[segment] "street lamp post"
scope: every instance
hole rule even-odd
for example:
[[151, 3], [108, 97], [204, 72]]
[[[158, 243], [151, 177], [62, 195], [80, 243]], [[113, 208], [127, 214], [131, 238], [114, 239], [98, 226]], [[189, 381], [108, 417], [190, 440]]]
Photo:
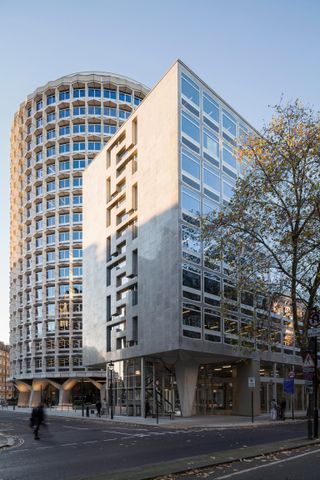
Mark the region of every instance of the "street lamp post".
[[16, 379], [14, 376], [12, 380], [13, 382], [13, 388], [14, 386], [13, 395], [13, 410], [15, 410], [16, 394]]
[[82, 417], [84, 417], [84, 387], [83, 376], [81, 379], [81, 397], [82, 413]]
[[155, 384], [156, 384], [155, 394], [156, 402], [156, 422], [158, 425], [159, 421], [159, 405], [158, 396], [159, 390], [158, 392], [159, 384], [159, 380], [156, 380]]
[[110, 415], [110, 418], [113, 420], [113, 381], [113, 374], [114, 364], [112, 361], [109, 363], [110, 377], [109, 396]]

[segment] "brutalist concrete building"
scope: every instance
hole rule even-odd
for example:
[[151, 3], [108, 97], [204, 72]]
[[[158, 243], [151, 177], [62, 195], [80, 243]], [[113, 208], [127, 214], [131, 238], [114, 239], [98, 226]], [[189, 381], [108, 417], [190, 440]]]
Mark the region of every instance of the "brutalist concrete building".
[[69, 404], [80, 397], [93, 402], [98, 395], [104, 396], [105, 373], [99, 369], [85, 369], [82, 359], [82, 287], [83, 283], [82, 260], [82, 218], [83, 214], [82, 173], [95, 156], [141, 102], [148, 90], [145, 86], [124, 76], [100, 72], [84, 72], [67, 75], [38, 88], [21, 104], [13, 122], [11, 141], [11, 238], [10, 261], [10, 317], [11, 373], [19, 393], [18, 405], [35, 405], [41, 400], [54, 404]]
[[219, 209], [231, 198], [236, 179], [243, 172], [233, 152], [239, 137], [252, 129], [250, 125], [182, 62], [177, 61], [149, 93], [143, 102], [105, 146], [84, 173], [84, 277], [83, 314], [84, 362], [91, 368], [107, 368], [107, 380], [112, 383], [108, 399], [118, 414], [143, 415], [147, 401], [154, 413], [180, 412], [184, 415], [205, 415], [219, 413], [250, 414], [252, 377], [254, 381], [254, 412], [266, 411], [271, 399], [283, 396], [283, 379], [295, 370], [295, 408], [305, 409], [305, 395], [291, 320], [286, 317], [285, 305], [274, 305], [271, 312], [266, 310], [265, 298], [238, 290], [221, 263], [213, 262], [199, 239], [199, 215]]

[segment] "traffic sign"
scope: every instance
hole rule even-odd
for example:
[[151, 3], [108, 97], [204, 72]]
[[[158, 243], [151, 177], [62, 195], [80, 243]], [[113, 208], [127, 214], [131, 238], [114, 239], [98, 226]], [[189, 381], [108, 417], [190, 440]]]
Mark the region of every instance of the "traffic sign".
[[320, 313], [316, 311], [315, 311], [311, 313], [309, 317], [309, 325], [311, 328], [315, 328], [320, 326]]
[[305, 357], [303, 361], [303, 371], [308, 370], [306, 371], [314, 370], [315, 366], [315, 364], [313, 356], [311, 352], [308, 352]]
[[308, 333], [308, 337], [315, 337], [320, 336], [320, 327], [311, 327], [313, 328], [309, 328], [307, 332]]
[[255, 388], [255, 377], [248, 377], [248, 387], [251, 388]]

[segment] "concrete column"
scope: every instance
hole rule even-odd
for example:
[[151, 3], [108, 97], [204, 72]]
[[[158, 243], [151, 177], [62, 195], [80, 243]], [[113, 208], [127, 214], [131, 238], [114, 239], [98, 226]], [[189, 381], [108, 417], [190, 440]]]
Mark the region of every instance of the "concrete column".
[[175, 364], [175, 371], [177, 384], [179, 395], [182, 416], [187, 417], [192, 415], [192, 411], [195, 395], [197, 383], [198, 373], [198, 365], [196, 361], [191, 358], [180, 358]]
[[18, 398], [17, 405], [21, 407], [27, 407], [29, 406], [30, 398], [30, 391], [19, 391], [18, 394]]
[[251, 390], [248, 386], [248, 377], [255, 377], [255, 388], [253, 389], [254, 397], [254, 415], [258, 415], [261, 413], [260, 408], [260, 363], [259, 361], [247, 359], [242, 363], [237, 364], [234, 370], [233, 375], [233, 414], [251, 416]]
[[41, 402], [41, 391], [32, 389], [30, 397], [30, 406], [33, 407], [37, 407]]
[[68, 404], [70, 399], [70, 390], [67, 390], [63, 388], [62, 387], [59, 391], [59, 405]]

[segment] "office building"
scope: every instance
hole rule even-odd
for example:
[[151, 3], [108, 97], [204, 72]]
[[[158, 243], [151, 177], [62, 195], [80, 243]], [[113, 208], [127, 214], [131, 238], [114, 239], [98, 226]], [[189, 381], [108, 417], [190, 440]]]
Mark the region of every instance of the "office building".
[[84, 175], [84, 362], [92, 368], [103, 368], [107, 363], [107, 377], [112, 383], [111, 402], [116, 412], [131, 415], [143, 415], [147, 400], [153, 412], [204, 415], [218, 413], [251, 414], [251, 389], [254, 385], [254, 412], [266, 411], [271, 400], [283, 396], [283, 379], [295, 373], [295, 408], [306, 408], [306, 400], [299, 356], [294, 341], [292, 323], [286, 316], [286, 307], [280, 302], [267, 312], [265, 298], [237, 289], [222, 264], [213, 261], [199, 239], [199, 215], [221, 209], [231, 197], [236, 180], [243, 169], [233, 154], [237, 139], [253, 129], [243, 118], [182, 62], [177, 61], [150, 92], [145, 100], [96, 157]]
[[16, 386], [19, 392], [18, 405], [35, 405], [41, 400], [54, 404], [70, 404], [75, 397], [92, 401], [103, 391], [104, 374], [100, 369], [88, 372], [82, 361], [82, 212], [83, 205], [82, 186], [82, 173], [94, 156], [130, 115], [147, 93], [147, 88], [141, 84], [123, 76], [98, 72], [84, 72], [65, 76], [36, 89], [21, 105], [14, 119], [11, 138], [11, 186], [10, 317], [11, 374], [16, 380]]

